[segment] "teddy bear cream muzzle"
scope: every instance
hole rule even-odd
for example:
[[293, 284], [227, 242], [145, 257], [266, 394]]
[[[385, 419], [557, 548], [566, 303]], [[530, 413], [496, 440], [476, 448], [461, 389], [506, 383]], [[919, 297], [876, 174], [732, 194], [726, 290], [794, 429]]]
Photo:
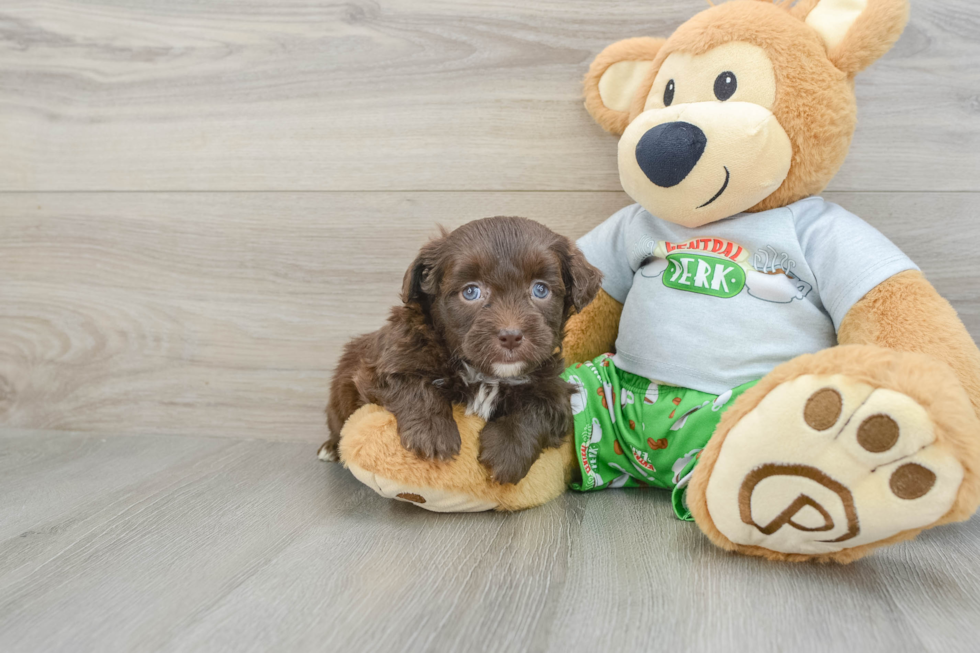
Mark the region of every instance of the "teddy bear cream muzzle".
[[654, 216], [687, 227], [696, 227], [745, 211], [767, 197], [779, 187], [789, 172], [792, 155], [790, 139], [771, 111], [757, 104], [746, 102], [698, 102], [645, 111], [629, 125], [619, 141], [619, 172], [625, 191]]

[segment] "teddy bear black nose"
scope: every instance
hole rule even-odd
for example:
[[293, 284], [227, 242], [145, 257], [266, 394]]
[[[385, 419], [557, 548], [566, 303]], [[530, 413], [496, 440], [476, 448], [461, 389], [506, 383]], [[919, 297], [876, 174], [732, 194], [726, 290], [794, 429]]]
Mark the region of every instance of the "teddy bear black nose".
[[703, 131], [695, 125], [685, 122], [677, 121], [659, 125], [646, 132], [637, 143], [635, 151], [636, 160], [640, 168], [651, 182], [658, 186], [665, 188], [673, 187], [685, 179], [698, 162], [704, 152], [707, 140]]

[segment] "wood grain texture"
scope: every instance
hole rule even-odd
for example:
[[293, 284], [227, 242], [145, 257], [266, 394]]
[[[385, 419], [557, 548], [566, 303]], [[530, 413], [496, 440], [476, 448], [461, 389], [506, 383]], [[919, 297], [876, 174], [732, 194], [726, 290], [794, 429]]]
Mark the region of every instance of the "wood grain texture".
[[[581, 105], [580, 80], [592, 57], [607, 44], [632, 35], [665, 35], [705, 5], [699, 0], [598, 3], [585, 0], [205, 0], [5, 0], [0, 6], [0, 548], [0, 651], [10, 651], [555, 651], [975, 651], [980, 605], [980, 522], [944, 527], [850, 566], [780, 565], [726, 554], [711, 546], [693, 525], [675, 521], [665, 493], [622, 490], [564, 497], [521, 514], [437, 515], [379, 498], [339, 467], [316, 461], [328, 380], [343, 341], [379, 326], [417, 249], [441, 222], [449, 228], [486, 215], [526, 215], [576, 237], [631, 201], [619, 190], [614, 139], [593, 124]], [[851, 155], [826, 196], [867, 219], [908, 252], [959, 311], [975, 338], [980, 336], [980, 284], [976, 283], [980, 171], [980, 8], [969, 0], [913, 0], [912, 23], [893, 51], [857, 80], [861, 119]]]
[[[607, 44], [629, 36], [664, 36], [705, 6], [703, 0], [596, 3], [590, 0], [494, 1], [462, 0], [173, 0], [163, 3], [150, 0], [7, 0], [0, 9], [0, 152], [0, 190], [619, 190], [615, 140], [593, 124], [581, 105], [581, 79], [591, 59]], [[857, 80], [861, 119], [850, 158], [832, 186], [833, 190], [980, 190], [980, 74], [977, 39], [980, 7], [970, 0], [913, 1], [911, 25], [894, 50]]]
[[[395, 301], [404, 271], [439, 222], [450, 228], [490, 213], [526, 215], [575, 238], [630, 201], [622, 193], [133, 193], [0, 194], [0, 275], [3, 299], [0, 303], [0, 425], [107, 433], [169, 433], [286, 440], [322, 441], [325, 432], [323, 411], [329, 377], [344, 341], [379, 326]], [[844, 193], [828, 195], [881, 229], [915, 259], [935, 285], [953, 302], [975, 337], [980, 336], [980, 288], [974, 278], [980, 259], [975, 247], [980, 193]]]
[[673, 519], [667, 492], [625, 489], [564, 496], [541, 508], [517, 514], [435, 514], [379, 498], [338, 466], [318, 462], [310, 444], [144, 436], [107, 438], [61, 433], [19, 434], [0, 430], [0, 461], [29, 461], [15, 477], [0, 473], [0, 496], [15, 498], [3, 507], [0, 541], [0, 650], [11, 653], [34, 651], [343, 651], [568, 651], [572, 650], [763, 651], [973, 651], [980, 608], [980, 581], [973, 563], [980, 553], [980, 522], [942, 527], [849, 566], [775, 563], [728, 554], [711, 546], [694, 525]]

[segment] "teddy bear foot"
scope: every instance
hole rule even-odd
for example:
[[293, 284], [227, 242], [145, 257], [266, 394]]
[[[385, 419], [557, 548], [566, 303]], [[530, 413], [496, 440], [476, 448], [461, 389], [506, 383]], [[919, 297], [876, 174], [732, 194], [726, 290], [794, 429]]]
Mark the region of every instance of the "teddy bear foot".
[[[877, 546], [912, 537], [923, 529], [948, 521], [967, 518], [976, 508], [978, 490], [974, 470], [980, 426], [966, 395], [948, 370], [920, 357], [874, 349], [869, 353], [883, 359], [879, 368], [866, 369], [859, 377], [841, 374], [803, 374], [777, 385], [735, 423], [718, 425], [723, 439], [710, 455], [709, 470], [699, 524], [724, 547], [774, 558], [798, 560], [821, 558], [846, 562], [861, 557]], [[895, 379], [911, 379], [928, 383], [915, 388], [915, 398], [895, 388]], [[918, 374], [904, 375], [895, 368], [921, 366]]]
[[526, 476], [517, 484], [498, 484], [491, 480], [489, 472], [479, 463], [479, 434], [485, 422], [479, 417], [465, 414], [463, 407], [456, 407], [454, 416], [461, 436], [461, 451], [453, 460], [423, 460], [402, 446], [394, 415], [378, 406], [368, 405], [360, 408], [349, 418], [343, 429], [339, 447], [339, 459], [359, 480], [383, 497], [411, 503], [421, 508], [436, 512], [475, 512], [491, 510], [509, 511], [520, 510], [540, 505], [556, 497], [564, 491], [570, 469], [575, 465], [571, 444], [543, 452]]
[[892, 537], [899, 532], [926, 527], [941, 518], [952, 506], [964, 476], [964, 468], [949, 449], [936, 442], [935, 429], [925, 410], [909, 397], [886, 389], [879, 389], [838, 376], [823, 377], [807, 375], [776, 388], [729, 433], [706, 491], [708, 508], [718, 529], [736, 544], [759, 546], [784, 553], [826, 554]]
[[481, 512], [499, 508], [499, 503], [462, 493], [431, 487], [417, 487], [378, 475], [363, 468], [356, 464], [350, 463], [348, 468], [358, 480], [372, 489], [382, 497], [407, 502], [434, 512]]

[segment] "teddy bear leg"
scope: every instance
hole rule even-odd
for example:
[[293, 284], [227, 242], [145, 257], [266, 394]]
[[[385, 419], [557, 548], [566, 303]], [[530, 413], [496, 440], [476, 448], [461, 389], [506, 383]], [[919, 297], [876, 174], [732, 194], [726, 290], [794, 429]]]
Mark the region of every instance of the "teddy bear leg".
[[782, 364], [739, 399], [724, 416], [695, 469], [687, 499], [696, 522], [712, 541], [723, 548], [774, 559], [851, 561], [882, 545], [912, 538], [922, 530], [943, 523], [968, 519], [980, 504], [980, 423], [967, 394], [949, 367], [925, 355], [899, 352], [866, 345], [840, 346]]
[[563, 492], [575, 463], [571, 441], [566, 442], [561, 448], [546, 450], [532, 466], [526, 477], [516, 484], [501, 485], [492, 481], [488, 472], [478, 461], [480, 431], [485, 423], [478, 416], [466, 415], [462, 407], [456, 407], [455, 414], [461, 437], [461, 452], [451, 461], [433, 461], [421, 459], [401, 446], [394, 415], [378, 406], [368, 405], [361, 408], [350, 417], [342, 429], [339, 450], [340, 461], [362, 482], [383, 497], [411, 503], [428, 510], [438, 512], [476, 512], [489, 510], [512, 511], [525, 509], [546, 503]]

